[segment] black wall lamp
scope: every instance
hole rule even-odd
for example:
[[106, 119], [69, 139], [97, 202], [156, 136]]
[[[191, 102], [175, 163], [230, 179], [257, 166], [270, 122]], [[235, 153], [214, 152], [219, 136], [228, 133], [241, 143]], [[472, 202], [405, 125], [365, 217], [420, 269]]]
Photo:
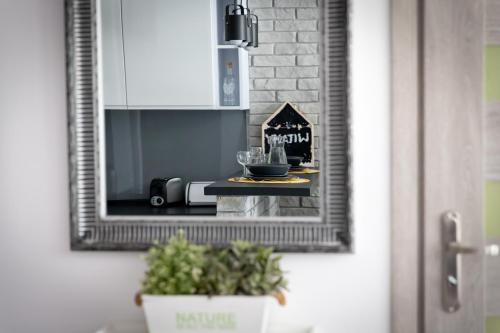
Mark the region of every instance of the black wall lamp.
[[241, 47], [258, 47], [258, 18], [254, 13], [253, 15], [248, 7], [248, 0], [245, 8], [242, 3], [238, 4], [237, 0], [235, 0], [234, 4], [230, 4], [225, 7], [225, 40], [231, 44]]
[[[258, 48], [258, 17], [254, 14], [250, 14], [249, 17], [250, 29], [250, 36], [251, 36], [247, 46], [248, 47]], [[255, 21], [253, 20], [255, 17]]]

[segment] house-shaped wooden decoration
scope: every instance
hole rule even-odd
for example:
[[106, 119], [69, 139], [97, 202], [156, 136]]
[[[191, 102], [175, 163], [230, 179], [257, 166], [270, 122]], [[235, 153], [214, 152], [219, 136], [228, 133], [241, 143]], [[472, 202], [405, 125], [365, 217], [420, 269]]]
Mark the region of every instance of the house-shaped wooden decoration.
[[304, 157], [302, 164], [306, 166], [314, 166], [314, 128], [312, 123], [293, 105], [288, 102], [284, 102], [262, 125], [262, 146], [266, 154], [270, 150], [269, 138], [274, 135], [281, 137], [285, 143], [285, 148], [287, 156], [300, 156]]

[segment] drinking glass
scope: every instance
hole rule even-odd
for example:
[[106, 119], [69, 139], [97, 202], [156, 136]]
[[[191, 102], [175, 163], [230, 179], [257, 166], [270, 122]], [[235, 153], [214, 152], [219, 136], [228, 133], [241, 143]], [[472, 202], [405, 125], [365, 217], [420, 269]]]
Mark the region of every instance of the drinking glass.
[[261, 164], [265, 162], [265, 158], [264, 156], [262, 147], [251, 147], [250, 150], [250, 155], [249, 164]]
[[250, 157], [250, 153], [247, 151], [238, 151], [237, 154], [237, 160], [240, 165], [242, 165], [243, 169], [243, 176], [246, 177], [248, 173], [246, 168], [246, 164], [248, 164]]

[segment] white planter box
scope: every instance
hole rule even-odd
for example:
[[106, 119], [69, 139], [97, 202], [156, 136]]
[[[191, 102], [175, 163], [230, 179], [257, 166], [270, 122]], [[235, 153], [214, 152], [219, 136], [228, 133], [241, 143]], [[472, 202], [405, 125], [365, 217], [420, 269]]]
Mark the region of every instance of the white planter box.
[[246, 333], [265, 333], [269, 315], [269, 304], [273, 299], [268, 296], [216, 296], [212, 297], [188, 295], [176, 296], [163, 296], [143, 295], [142, 300], [149, 333], [206, 333], [223, 332]]

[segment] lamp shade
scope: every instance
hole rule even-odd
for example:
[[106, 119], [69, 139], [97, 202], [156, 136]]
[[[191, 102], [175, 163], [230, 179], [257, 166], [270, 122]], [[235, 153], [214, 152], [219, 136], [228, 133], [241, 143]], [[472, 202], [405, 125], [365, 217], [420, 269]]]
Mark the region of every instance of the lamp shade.
[[246, 35], [245, 39], [241, 45], [242, 47], [246, 47], [248, 45], [252, 42], [252, 19], [251, 14], [249, 9], [247, 7], [246, 12], [247, 10], [246, 21]]
[[[256, 15], [252, 14], [250, 16], [249, 14], [251, 26], [250, 30], [251, 32], [251, 37], [249, 40], [248, 47], [258, 48], [258, 18]], [[252, 19], [255, 18], [255, 21]]]
[[[247, 15], [244, 15], [245, 9], [242, 5], [237, 5], [231, 4], [226, 6], [225, 15], [225, 40], [235, 45], [240, 45], [247, 41], [247, 28], [248, 22]], [[230, 7], [235, 7], [232, 11], [230, 11]]]

